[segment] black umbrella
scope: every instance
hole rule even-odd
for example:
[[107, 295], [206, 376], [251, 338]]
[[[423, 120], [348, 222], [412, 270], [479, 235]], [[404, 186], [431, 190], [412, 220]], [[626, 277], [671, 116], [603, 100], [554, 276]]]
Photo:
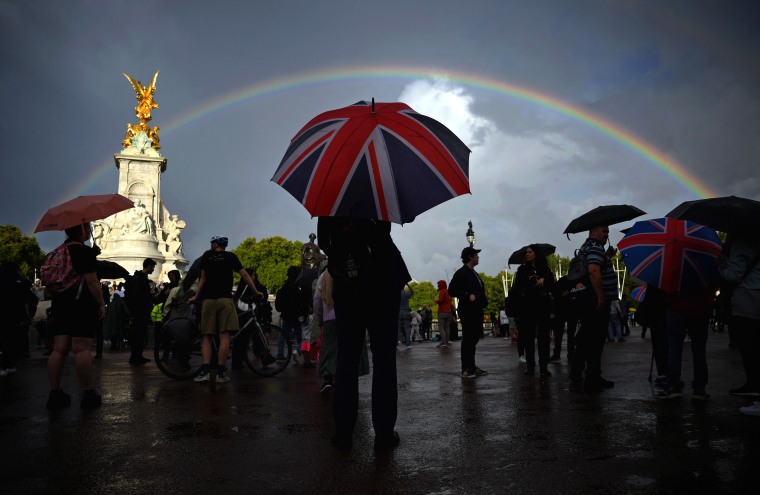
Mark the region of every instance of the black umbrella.
[[97, 260], [97, 273], [98, 279], [122, 279], [129, 276], [129, 271], [117, 263], [105, 260]]
[[665, 216], [672, 218], [691, 221], [727, 233], [748, 233], [757, 232], [760, 228], [760, 202], [742, 197], [730, 196], [683, 202]]
[[605, 205], [595, 208], [571, 221], [564, 232], [565, 234], [584, 232], [601, 225], [607, 226], [631, 220], [646, 213], [635, 206], [627, 205]]
[[[517, 264], [522, 264], [525, 260], [525, 256], [528, 246], [524, 246], [511, 254], [508, 260], [508, 265]], [[536, 254], [542, 255], [546, 257], [556, 252], [556, 247], [550, 244], [535, 244], [539, 251], [540, 252]]]

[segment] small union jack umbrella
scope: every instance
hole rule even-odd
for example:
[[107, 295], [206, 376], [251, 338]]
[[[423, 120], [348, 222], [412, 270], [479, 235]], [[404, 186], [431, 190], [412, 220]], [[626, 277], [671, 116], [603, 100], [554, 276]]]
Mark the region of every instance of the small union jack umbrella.
[[630, 296], [632, 300], [639, 302], [643, 301], [646, 291], [646, 286], [638, 286], [631, 291]]
[[718, 282], [717, 258], [722, 248], [720, 239], [713, 229], [692, 222], [667, 218], [637, 221], [618, 244], [622, 256], [630, 275], [634, 278], [648, 283], [666, 292], [683, 292], [714, 288]]
[[321, 114], [310, 121], [295, 136], [271, 180], [281, 186], [302, 203], [312, 216], [337, 216], [383, 220], [401, 224], [412, 221], [419, 214], [450, 199], [469, 192], [469, 149], [453, 132], [434, 119], [417, 113], [404, 103], [374, 103], [374, 98], [371, 103], [361, 101], [353, 105]]

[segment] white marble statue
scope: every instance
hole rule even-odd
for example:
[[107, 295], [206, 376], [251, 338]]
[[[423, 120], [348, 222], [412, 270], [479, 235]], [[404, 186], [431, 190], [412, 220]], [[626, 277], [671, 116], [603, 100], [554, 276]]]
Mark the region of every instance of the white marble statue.
[[128, 223], [128, 228], [131, 233], [155, 235], [155, 224], [153, 219], [146, 207], [139, 199], [135, 202], [135, 206], [130, 211], [130, 215], [127, 221]]
[[178, 215], [174, 214], [169, 217], [164, 226], [164, 230], [166, 233], [167, 252], [171, 254], [181, 254], [182, 248], [182, 242], [180, 236], [181, 232], [186, 226], [186, 222], [178, 218]]

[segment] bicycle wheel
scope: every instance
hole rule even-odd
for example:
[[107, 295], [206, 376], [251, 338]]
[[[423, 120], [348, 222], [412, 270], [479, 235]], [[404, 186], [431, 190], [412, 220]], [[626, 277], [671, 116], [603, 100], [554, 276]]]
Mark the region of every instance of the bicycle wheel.
[[160, 328], [156, 328], [155, 333], [154, 356], [158, 368], [168, 377], [178, 380], [190, 380], [200, 373], [201, 367], [203, 362], [201, 352], [201, 340], [196, 324], [190, 320], [182, 318], [169, 321]]
[[[285, 336], [281, 328], [273, 324], [261, 325], [257, 324], [253, 325], [249, 343], [246, 350], [245, 363], [253, 372], [261, 376], [270, 377], [279, 374], [287, 367], [292, 357], [293, 349], [291, 340]], [[282, 355], [278, 353], [278, 349], [281, 345], [283, 349]]]

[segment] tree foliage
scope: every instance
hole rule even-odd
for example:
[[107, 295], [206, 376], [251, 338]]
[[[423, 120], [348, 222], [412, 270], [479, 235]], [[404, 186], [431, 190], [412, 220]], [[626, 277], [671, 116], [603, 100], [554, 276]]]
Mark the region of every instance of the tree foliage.
[[301, 251], [303, 243], [299, 241], [291, 241], [279, 236], [275, 236], [262, 239], [258, 241], [254, 238], [247, 238], [242, 243], [232, 250], [240, 259], [244, 267], [252, 267], [256, 269], [259, 279], [267, 288], [270, 294], [276, 293], [286, 280], [287, 269], [291, 266], [301, 266]]
[[44, 260], [45, 253], [40, 248], [36, 238], [25, 236], [19, 228], [13, 225], [0, 226], [0, 260], [7, 261], [11, 261], [17, 264], [21, 275], [31, 280], [35, 277], [35, 270], [39, 270]]
[[410, 284], [413, 294], [410, 300], [410, 308], [415, 311], [419, 308], [424, 305], [433, 310], [434, 314], [437, 314], [437, 306], [434, 302], [438, 297], [438, 292], [435, 286], [431, 282], [423, 281], [424, 282], [412, 283]]

